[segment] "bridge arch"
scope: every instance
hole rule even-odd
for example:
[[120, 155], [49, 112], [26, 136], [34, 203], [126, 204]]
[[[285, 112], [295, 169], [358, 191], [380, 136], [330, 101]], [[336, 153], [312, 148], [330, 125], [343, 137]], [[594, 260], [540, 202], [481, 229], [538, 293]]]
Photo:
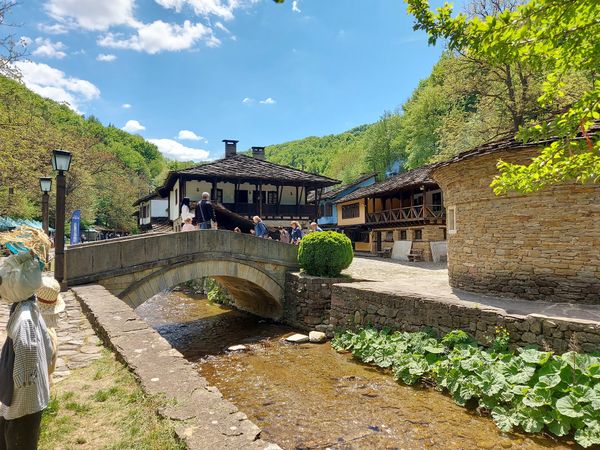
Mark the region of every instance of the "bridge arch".
[[216, 278], [231, 294], [237, 307], [264, 317], [279, 318], [283, 310], [285, 275], [287, 271], [298, 269], [296, 246], [222, 230], [198, 230], [200, 231], [158, 234], [152, 233], [125, 239], [117, 239], [73, 246], [66, 249], [65, 280], [69, 286], [94, 283], [100, 284], [134, 308], [158, 293], [190, 280], [208, 277]]
[[235, 302], [235, 306], [242, 310], [264, 317], [277, 319], [281, 316], [283, 309], [284, 287], [264, 271], [251, 265], [232, 259], [220, 259], [213, 258], [209, 260], [188, 262], [161, 269], [148, 275], [136, 282], [119, 294], [119, 297], [134, 309], [156, 294], [170, 289], [177, 285], [190, 281], [207, 277], [213, 278], [220, 282], [228, 291]]

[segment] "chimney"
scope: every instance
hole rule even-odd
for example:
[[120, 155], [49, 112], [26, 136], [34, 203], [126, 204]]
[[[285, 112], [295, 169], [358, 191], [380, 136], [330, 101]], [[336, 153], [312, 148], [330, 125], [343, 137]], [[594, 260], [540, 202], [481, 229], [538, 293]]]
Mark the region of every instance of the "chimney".
[[228, 140], [226, 139], [222, 141], [225, 143], [225, 158], [230, 158], [228, 157], [236, 156], [237, 152], [237, 143], [240, 141], [234, 140]]
[[253, 157], [259, 159], [264, 160], [265, 158], [265, 147], [252, 147], [252, 153]]

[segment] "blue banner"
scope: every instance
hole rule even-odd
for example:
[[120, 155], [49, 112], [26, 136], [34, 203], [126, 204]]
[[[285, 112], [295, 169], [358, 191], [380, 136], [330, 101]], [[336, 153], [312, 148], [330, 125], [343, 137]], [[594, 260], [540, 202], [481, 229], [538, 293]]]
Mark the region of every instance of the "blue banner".
[[70, 236], [70, 244], [72, 245], [81, 243], [80, 226], [80, 217], [81, 215], [80, 210], [74, 210], [71, 217]]

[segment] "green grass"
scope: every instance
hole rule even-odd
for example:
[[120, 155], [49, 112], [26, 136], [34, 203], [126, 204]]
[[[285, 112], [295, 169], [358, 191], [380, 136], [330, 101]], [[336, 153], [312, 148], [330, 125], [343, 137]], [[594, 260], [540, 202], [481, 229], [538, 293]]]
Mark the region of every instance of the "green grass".
[[175, 436], [173, 423], [158, 416], [155, 412], [165, 404], [158, 399], [145, 395], [133, 377], [124, 366], [115, 360], [111, 352], [104, 351], [100, 359], [85, 368], [73, 370], [67, 378], [53, 386], [52, 398], [43, 416], [39, 446], [39, 450], [71, 449], [100, 450], [178, 450], [186, 448]]

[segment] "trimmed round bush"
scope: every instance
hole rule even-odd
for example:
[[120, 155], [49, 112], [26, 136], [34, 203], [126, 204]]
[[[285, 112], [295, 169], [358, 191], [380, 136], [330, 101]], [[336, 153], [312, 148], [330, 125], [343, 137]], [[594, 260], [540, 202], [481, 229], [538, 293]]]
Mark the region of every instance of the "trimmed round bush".
[[341, 271], [350, 266], [353, 259], [353, 253], [352, 244], [350, 240], [346, 235], [332, 231], [325, 231], [321, 232], [313, 232], [302, 238], [299, 246], [298, 257], [300, 266], [308, 275], [318, 276], [335, 277], [340, 275]]

